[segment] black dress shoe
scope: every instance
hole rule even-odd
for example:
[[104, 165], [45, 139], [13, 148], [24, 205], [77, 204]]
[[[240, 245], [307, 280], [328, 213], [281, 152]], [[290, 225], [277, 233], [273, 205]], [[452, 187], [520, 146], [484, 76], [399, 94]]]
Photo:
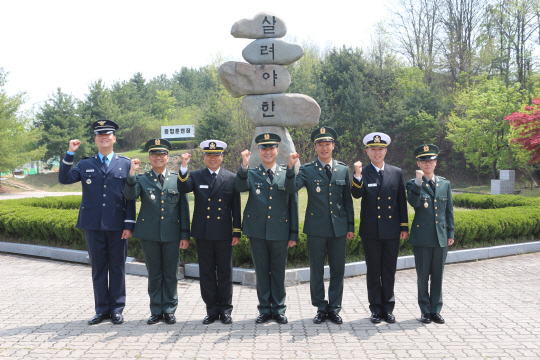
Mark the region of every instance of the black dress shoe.
[[109, 314], [96, 314], [94, 317], [89, 320], [88, 319], [88, 324], [91, 325], [97, 324], [102, 322], [105, 319], [111, 318]]
[[232, 324], [232, 318], [230, 314], [226, 313], [220, 315], [222, 324]]
[[272, 317], [280, 324], [287, 324], [288, 322], [288, 321], [287, 317], [283, 314], [277, 314]]
[[420, 321], [423, 323], [431, 323], [432, 319], [431, 321], [431, 315], [427, 313], [422, 313], [421, 316]]
[[431, 316], [431, 320], [436, 323], [439, 324], [444, 324], [445, 322], [444, 318], [438, 313], [432, 313]]
[[370, 317], [370, 321], [373, 323], [380, 323], [381, 321], [381, 316], [380, 314], [376, 312], [372, 312], [371, 316]]
[[320, 324], [325, 321], [326, 316], [327, 316], [326, 312], [319, 310], [313, 320], [314, 323], [316, 324]]
[[259, 315], [256, 320], [256, 323], [266, 323], [270, 318], [271, 320], [271, 315], [263, 313]]
[[174, 314], [170, 313], [165, 313], [164, 315], [164, 319], [165, 323], [170, 324], [172, 324], [176, 323], [176, 319]]
[[343, 323], [342, 319], [337, 312], [333, 311], [327, 314], [327, 316], [333, 323], [337, 324], [341, 324]]
[[123, 318], [122, 314], [118, 313], [113, 313], [111, 317], [113, 325], [114, 324], [119, 324], [123, 323]]
[[214, 322], [218, 317], [218, 315], [216, 315], [208, 314], [203, 320], [203, 324], [210, 324]]
[[382, 313], [381, 314], [381, 318], [388, 323], [396, 323], [394, 315], [390, 312], [384, 312]]
[[162, 314], [158, 315], [151, 315], [146, 323], [150, 325], [158, 323], [159, 321], [163, 319], [163, 315]]

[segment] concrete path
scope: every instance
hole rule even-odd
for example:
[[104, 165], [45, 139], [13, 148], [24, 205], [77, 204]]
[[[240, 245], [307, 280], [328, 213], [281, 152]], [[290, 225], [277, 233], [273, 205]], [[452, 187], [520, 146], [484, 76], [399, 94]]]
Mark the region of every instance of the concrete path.
[[16, 199], [23, 198], [38, 197], [55, 196], [78, 195], [82, 195], [82, 192], [56, 192], [34, 191], [24, 191], [26, 192], [8, 193], [0, 193], [0, 200]]
[[145, 325], [148, 315], [147, 278], [127, 275], [128, 304], [124, 313], [126, 323], [113, 326], [109, 321], [90, 327], [85, 322], [94, 314], [90, 266], [4, 254], [0, 254], [0, 359], [271, 359], [501, 359], [540, 359], [540, 252], [490, 260], [446, 265], [445, 274], [445, 305], [442, 312], [447, 324], [422, 324], [416, 320], [420, 316], [416, 300], [415, 270], [398, 271], [396, 281], [396, 324], [370, 324], [364, 275], [346, 279], [342, 315], [345, 324], [337, 325], [327, 322], [321, 325], [312, 324], [315, 309], [310, 304], [309, 283], [287, 288], [287, 299], [289, 324], [283, 326], [273, 322], [261, 325], [255, 324], [257, 298], [255, 288], [234, 285], [233, 325], [217, 323], [206, 326], [200, 322], [206, 313], [197, 281], [187, 279], [179, 282], [180, 307], [177, 312], [178, 324]]

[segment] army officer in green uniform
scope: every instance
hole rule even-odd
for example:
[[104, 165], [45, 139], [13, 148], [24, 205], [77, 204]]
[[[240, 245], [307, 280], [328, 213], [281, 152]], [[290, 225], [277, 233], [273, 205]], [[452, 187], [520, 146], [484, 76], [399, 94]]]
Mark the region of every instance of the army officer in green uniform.
[[[454, 243], [454, 222], [452, 196], [450, 182], [443, 177], [434, 175], [439, 150], [436, 145], [421, 145], [413, 151], [420, 169], [416, 173], [416, 178], [408, 181], [406, 185], [409, 204], [416, 210], [409, 239], [413, 249], [417, 274], [418, 302], [421, 312], [421, 322], [426, 323], [433, 321], [440, 324], [445, 323], [440, 313], [443, 304], [442, 297], [442, 287], [443, 271], [447, 255], [448, 247]], [[431, 282], [428, 290], [429, 281]]]
[[171, 145], [166, 139], [151, 139], [146, 144], [145, 148], [149, 153], [149, 159], [152, 167], [150, 171], [135, 176], [135, 171], [140, 167], [140, 159], [132, 159], [131, 167], [124, 191], [125, 199], [134, 200], [141, 196], [141, 206], [135, 227], [134, 236], [140, 240], [148, 273], [148, 291], [150, 298], [150, 305], [151, 315], [148, 320], [147, 324], [154, 324], [163, 319], [168, 324], [174, 324], [176, 319], [174, 314], [178, 305], [177, 285], [178, 279], [177, 275], [179, 266], [179, 248], [186, 249], [189, 245], [190, 227], [187, 194], [180, 194], [177, 188], [177, 173], [169, 171], [166, 166]]
[[[343, 293], [343, 282], [345, 267], [346, 241], [354, 236], [354, 213], [350, 180], [349, 169], [347, 165], [332, 158], [332, 153], [338, 136], [335, 130], [329, 127], [322, 127], [314, 130], [311, 135], [311, 139], [318, 154], [318, 158], [314, 161], [301, 166], [295, 180], [295, 192], [305, 187], [308, 194], [308, 200], [303, 231], [307, 236], [307, 247], [310, 265], [310, 288], [312, 305], [316, 307], [318, 311], [313, 320], [317, 324], [322, 323], [327, 317], [334, 323], [341, 324], [343, 319], [339, 316]], [[325, 300], [325, 292], [323, 279], [325, 260], [327, 254], [330, 271], [330, 281], [328, 293], [328, 300]], [[294, 164], [298, 158], [298, 154], [291, 154], [286, 177], [294, 176]]]
[[278, 145], [281, 140], [279, 135], [272, 133], [263, 133], [254, 138], [263, 164], [249, 170], [250, 150], [245, 150], [241, 153], [242, 163], [235, 180], [235, 187], [238, 192], [249, 192], [248, 200], [244, 210], [243, 218], [242, 231], [249, 239], [256, 275], [259, 316], [255, 323], [264, 323], [273, 317], [279, 324], [285, 324], [289, 321], [285, 315], [286, 308], [285, 271], [287, 259], [287, 249], [296, 245], [298, 238], [298, 202], [293, 183], [295, 177], [286, 178], [286, 167], [276, 164], [276, 158], [279, 152]]

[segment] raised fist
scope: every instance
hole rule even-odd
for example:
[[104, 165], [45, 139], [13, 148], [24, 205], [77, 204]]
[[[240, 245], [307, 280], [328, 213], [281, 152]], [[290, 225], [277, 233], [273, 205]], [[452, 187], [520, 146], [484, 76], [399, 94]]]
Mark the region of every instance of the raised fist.
[[247, 149], [241, 152], [242, 161], [242, 165], [245, 166], [243, 167], [248, 166], [250, 158], [251, 152]]
[[355, 172], [355, 176], [358, 177], [360, 177], [362, 174], [362, 162], [358, 161], [354, 163]]
[[185, 153], [181, 154], [182, 167], [187, 167], [189, 162], [190, 162], [191, 154], [189, 153]]
[[74, 152], [80, 147], [81, 143], [81, 141], [77, 139], [74, 139], [69, 141], [69, 150], [70, 152]]
[[129, 174], [132, 176], [135, 176], [135, 171], [139, 169], [141, 161], [139, 159], [135, 158], [131, 160], [131, 166]]
[[424, 177], [424, 172], [421, 170], [416, 170], [416, 178], [421, 179], [422, 179], [423, 175]]
[[288, 166], [289, 168], [293, 168], [295, 164], [299, 159], [299, 154], [295, 152], [296, 153], [290, 153], [289, 158], [289, 162]]

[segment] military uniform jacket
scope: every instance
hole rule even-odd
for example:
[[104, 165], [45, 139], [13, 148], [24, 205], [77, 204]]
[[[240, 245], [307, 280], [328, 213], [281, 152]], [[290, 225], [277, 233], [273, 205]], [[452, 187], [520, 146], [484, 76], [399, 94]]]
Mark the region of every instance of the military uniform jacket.
[[177, 173], [166, 170], [163, 187], [152, 169], [146, 172], [127, 179], [124, 191], [124, 196], [130, 200], [136, 200], [140, 195], [141, 199], [141, 205], [133, 236], [139, 239], [160, 242], [168, 242], [185, 239], [189, 241], [189, 205], [186, 193], [181, 195], [177, 188]]
[[[308, 235], [323, 237], [338, 237], [346, 235], [349, 232], [354, 232], [354, 211], [351, 193], [350, 176], [348, 166], [341, 162], [332, 159], [332, 176], [330, 182], [323, 166], [318, 159], [314, 161], [301, 166], [295, 180], [295, 191], [298, 191], [305, 186], [308, 193], [308, 202], [306, 210], [303, 232]], [[294, 175], [294, 168], [288, 169], [287, 176]]]
[[195, 201], [191, 232], [191, 236], [195, 238], [211, 240], [230, 240], [234, 237], [241, 237], [241, 208], [240, 193], [235, 190], [235, 174], [222, 168], [219, 171], [214, 185], [212, 186], [213, 179], [209, 170], [205, 169], [197, 170], [178, 176], [178, 188], [181, 193], [193, 192], [195, 196]]
[[414, 179], [409, 180], [406, 185], [409, 204], [415, 209], [415, 214], [409, 238], [410, 245], [430, 247], [447, 247], [449, 238], [454, 238], [454, 223], [453, 206], [450, 182], [443, 177], [438, 176], [434, 176], [435, 186], [435, 193], [431, 190], [428, 181], [424, 176], [422, 179], [422, 186], [417, 186]]
[[399, 239], [401, 231], [408, 231], [408, 218], [406, 194], [403, 177], [401, 169], [387, 164], [384, 165], [384, 173], [382, 185], [380, 182], [380, 178], [372, 163], [362, 168], [362, 178], [360, 182], [355, 178], [353, 178], [352, 191], [353, 198], [362, 198], [361, 205], [359, 234], [362, 238], [375, 239]]
[[[269, 240], [298, 240], [298, 202], [297, 193], [292, 191], [293, 187], [294, 177], [286, 178], [286, 167], [277, 165], [273, 181], [271, 182], [262, 164], [255, 168], [244, 171], [241, 166], [235, 180], [235, 187], [238, 192], [249, 191], [249, 195], [243, 216], [242, 231], [246, 236]], [[286, 188], [286, 181], [290, 183]], [[287, 192], [287, 188], [292, 190]]]
[[75, 155], [66, 154], [59, 168], [59, 182], [63, 184], [71, 184], [81, 180], [83, 195], [76, 227], [85, 230], [117, 231], [128, 230], [133, 230], [135, 226], [135, 201], [126, 201], [124, 197], [124, 185], [130, 169], [131, 163], [130, 159], [121, 155], [114, 155], [108, 167], [104, 166], [98, 155], [81, 159], [77, 165], [73, 168], [73, 162]]

